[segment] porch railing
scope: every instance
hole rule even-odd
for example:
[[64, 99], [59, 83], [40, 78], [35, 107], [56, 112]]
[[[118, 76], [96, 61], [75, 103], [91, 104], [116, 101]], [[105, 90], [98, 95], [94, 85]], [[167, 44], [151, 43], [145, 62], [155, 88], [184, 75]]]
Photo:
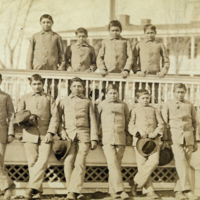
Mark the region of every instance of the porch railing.
[[[94, 106], [96, 105], [105, 98], [105, 87], [110, 83], [118, 84], [119, 90], [119, 95], [120, 99], [126, 102], [129, 107], [133, 107], [137, 102], [135, 96], [136, 89], [143, 87], [150, 90], [152, 98], [151, 102], [153, 106], [162, 107], [163, 103], [173, 98], [173, 87], [175, 83], [185, 83], [188, 89], [186, 98], [195, 104], [198, 113], [199, 115], [200, 85], [200, 81], [199, 77], [183, 76], [171, 76], [169, 75], [161, 79], [155, 76], [151, 75], [142, 78], [135, 75], [130, 75], [127, 79], [123, 79], [120, 74], [110, 74], [104, 77], [97, 73], [85, 74], [87, 73], [71, 73], [60, 71], [49, 71], [7, 70], [1, 69], [0, 72], [3, 78], [1, 89], [11, 95], [13, 102], [16, 108], [21, 96], [32, 91], [31, 89], [28, 78], [37, 73], [41, 75], [45, 80], [44, 88], [45, 92], [50, 93], [56, 98], [56, 103], [70, 93], [70, 80], [76, 76], [84, 80], [86, 88], [84, 92], [87, 98], [91, 98]], [[103, 191], [104, 192], [108, 191], [106, 161], [100, 145], [98, 148], [94, 151], [90, 151], [87, 160], [87, 170], [84, 188], [85, 192]], [[10, 175], [17, 183], [18, 193], [22, 193], [19, 190], [24, 188], [28, 179], [28, 174], [27, 163], [24, 152], [22, 143], [17, 140], [8, 145], [5, 158], [6, 168]], [[55, 156], [51, 154], [49, 162], [49, 167], [47, 171], [44, 186], [46, 193], [54, 191], [53, 193], [66, 193], [64, 181], [64, 177], [62, 163], [56, 161]], [[163, 168], [157, 168], [152, 175], [154, 181], [154, 185], [157, 190], [173, 189], [175, 181], [177, 177], [174, 167], [174, 162], [172, 162]], [[122, 163], [122, 171], [126, 189], [129, 189], [128, 180], [132, 178], [136, 172], [136, 164], [133, 147], [127, 146]], [[193, 154], [192, 163], [194, 169], [191, 173], [193, 176], [193, 183], [196, 194], [200, 196], [200, 163], [198, 158], [200, 154], [200, 150], [199, 150]], [[200, 139], [199, 134], [196, 139]]]

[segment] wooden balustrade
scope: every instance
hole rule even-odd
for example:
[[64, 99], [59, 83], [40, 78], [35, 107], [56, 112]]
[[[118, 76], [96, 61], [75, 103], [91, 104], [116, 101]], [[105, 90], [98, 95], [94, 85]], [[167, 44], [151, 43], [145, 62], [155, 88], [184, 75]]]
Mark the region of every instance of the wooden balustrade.
[[[119, 88], [119, 98], [124, 101], [131, 107], [137, 103], [135, 97], [135, 91], [138, 89], [145, 88], [151, 91], [152, 98], [151, 102], [153, 106], [160, 106], [169, 99], [173, 99], [173, 88], [175, 83], [183, 83], [187, 85], [188, 90], [186, 98], [195, 104], [199, 115], [200, 81], [199, 77], [181, 76], [171, 76], [169, 75], [164, 78], [160, 79], [158, 77], [151, 75], [144, 77], [139, 77], [135, 75], [130, 75], [127, 79], [123, 79], [120, 74], [110, 74], [104, 77], [97, 73], [85, 74], [87, 73], [71, 73], [60, 71], [8, 70], [1, 69], [0, 72], [3, 78], [2, 87], [1, 85], [2, 90], [10, 94], [16, 107], [21, 96], [32, 91], [28, 79], [32, 75], [38, 73], [45, 79], [44, 88], [44, 92], [50, 92], [54, 97], [57, 96], [56, 103], [70, 93], [70, 78], [79, 77], [85, 81], [85, 96], [92, 99], [93, 105], [95, 105], [102, 101], [105, 97], [105, 88], [110, 83], [117, 84]], [[28, 174], [26, 164], [27, 164], [22, 143], [17, 140], [7, 146], [5, 158], [5, 162], [7, 169], [11, 176], [16, 180], [17, 184], [18, 194], [22, 193], [20, 190], [25, 188]], [[84, 192], [91, 192], [98, 191], [107, 192], [107, 180], [106, 162], [100, 146], [94, 151], [90, 151], [87, 158], [88, 174], [89, 178], [93, 173], [96, 178], [92, 183], [88, 182], [90, 178], [84, 183]], [[51, 180], [43, 184], [45, 193], [66, 193], [64, 178], [64, 175], [60, 178], [57, 173], [58, 170], [63, 171], [62, 167], [60, 167], [61, 163], [56, 160], [54, 155], [51, 154], [49, 162], [50, 168], [47, 170], [46, 179], [51, 176]], [[154, 184], [156, 190], [162, 190], [173, 189], [176, 176], [174, 169], [174, 164], [173, 162], [163, 168], [162, 167], [155, 170], [153, 177], [155, 177]], [[123, 177], [125, 180], [125, 188], [129, 190], [128, 179], [134, 175], [136, 169], [136, 165], [133, 148], [129, 146], [126, 149], [122, 163], [123, 168], [122, 169]], [[200, 172], [199, 165], [199, 156], [200, 150], [199, 150], [193, 154], [191, 163], [194, 169], [191, 173], [193, 174], [193, 181], [195, 193], [200, 197], [199, 176]], [[100, 178], [99, 174], [103, 174]], [[54, 181], [52, 177], [56, 177]], [[198, 134], [197, 138], [200, 138]]]

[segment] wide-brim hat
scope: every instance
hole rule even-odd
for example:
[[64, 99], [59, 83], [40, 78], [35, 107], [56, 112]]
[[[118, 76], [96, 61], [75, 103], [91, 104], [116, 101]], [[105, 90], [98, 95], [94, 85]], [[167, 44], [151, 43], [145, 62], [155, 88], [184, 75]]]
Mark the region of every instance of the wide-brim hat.
[[158, 145], [155, 139], [145, 138], [141, 138], [143, 137], [139, 138], [136, 144], [137, 151], [142, 155], [142, 156], [147, 157], [152, 154], [152, 153], [156, 151]]
[[14, 114], [14, 116], [12, 120], [11, 118], [11, 123], [15, 124], [19, 124], [25, 122], [27, 122], [29, 119], [31, 115], [31, 112], [28, 110], [23, 110], [21, 111], [20, 111]]
[[172, 161], [173, 157], [173, 154], [171, 149], [167, 147], [164, 148], [164, 149], [160, 151], [159, 162], [158, 166], [163, 166], [168, 164]]
[[63, 160], [65, 159], [70, 149], [71, 145], [71, 139], [69, 140], [60, 140], [54, 141], [52, 149], [58, 161]]

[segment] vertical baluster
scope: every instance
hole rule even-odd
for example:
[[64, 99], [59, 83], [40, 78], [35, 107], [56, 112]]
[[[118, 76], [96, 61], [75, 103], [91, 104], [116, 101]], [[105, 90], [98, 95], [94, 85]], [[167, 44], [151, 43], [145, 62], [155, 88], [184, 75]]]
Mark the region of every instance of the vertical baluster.
[[14, 105], [17, 107], [19, 101], [20, 95], [20, 88], [21, 90], [20, 85], [20, 79], [18, 76], [17, 80], [16, 85], [17, 86], [15, 91], [16, 97]]
[[148, 90], [148, 86], [149, 86], [147, 81], [145, 84], [145, 89]]
[[185, 94], [185, 99], [188, 100], [188, 97], [189, 89], [187, 84], [185, 84], [187, 89], [186, 96]]
[[168, 97], [168, 85], [169, 84], [165, 83], [165, 87], [164, 91], [165, 89], [165, 93], [164, 96], [165, 94], [164, 101], [165, 102], [166, 102]]
[[66, 96], [70, 95], [68, 93], [68, 79], [66, 79], [65, 88], [65, 96]]
[[139, 90], [143, 89], [142, 88], [142, 82], [140, 82], [139, 85]]
[[[197, 108], [197, 119], [199, 123], [200, 121], [200, 111], [199, 107], [200, 95], [200, 85], [198, 85], [197, 88], [196, 96], [196, 100], [197, 104], [196, 102]], [[200, 128], [198, 125], [197, 128], [197, 132], [196, 139], [199, 140], [200, 140], [200, 132], [199, 128]]]
[[95, 79], [92, 84], [92, 101], [94, 107], [95, 101]]
[[10, 78], [8, 76], [6, 83], [6, 93], [9, 93], [9, 86]]
[[161, 97], [162, 99], [161, 94], [161, 87], [162, 87], [161, 83], [159, 83], [158, 90], [158, 103], [160, 108], [161, 102]]
[[88, 96], [89, 92], [88, 90], [89, 90], [88, 84], [89, 85], [88, 81], [89, 83], [89, 80], [86, 80], [86, 97], [89, 98], [89, 94]]
[[135, 82], [133, 82], [132, 91], [132, 101], [134, 107], [135, 105]]
[[99, 81], [99, 98], [98, 102], [100, 103], [102, 100], [102, 81]]
[[55, 79], [52, 79], [51, 92], [51, 96], [55, 97]]
[[119, 97], [121, 101], [122, 99], [122, 81], [120, 81], [119, 84]]
[[44, 87], [44, 92], [47, 93], [48, 85], [48, 78], [45, 78]]
[[174, 88], [174, 82], [171, 87], [171, 99], [173, 99], [174, 91], [173, 92]]
[[192, 83], [190, 90], [190, 100], [193, 104], [194, 102], [194, 85]]
[[25, 78], [24, 88], [23, 93], [23, 95], [27, 94], [27, 90], [28, 82], [28, 78]]
[[155, 83], [153, 81], [152, 86], [152, 104], [154, 107], [155, 101]]
[[115, 85], [115, 81], [113, 81], [113, 85]]
[[60, 102], [61, 96], [61, 79], [59, 79], [59, 82], [57, 87], [58, 91], [58, 95], [56, 100], [58, 104], [59, 100]]
[[128, 94], [128, 90], [129, 82], [126, 82], [125, 87], [124, 96], [124, 100], [122, 101], [126, 101], [124, 102], [129, 103], [127, 102]]
[[[105, 90], [105, 92], [107, 88], [109, 83], [110, 82], [106, 81], [106, 85]], [[107, 98], [107, 94], [106, 93], [105, 98]]]

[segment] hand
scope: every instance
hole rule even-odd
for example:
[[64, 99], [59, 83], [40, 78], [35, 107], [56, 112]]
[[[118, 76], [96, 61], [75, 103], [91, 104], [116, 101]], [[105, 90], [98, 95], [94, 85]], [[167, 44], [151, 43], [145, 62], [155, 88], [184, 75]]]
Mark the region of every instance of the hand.
[[97, 143], [98, 145], [97, 141], [91, 141], [91, 150], [95, 150], [97, 147]]
[[159, 72], [156, 74], [159, 78], [163, 78], [165, 75], [163, 72]]
[[140, 135], [140, 137], [145, 138], [147, 137], [147, 133], [145, 131], [141, 130], [138, 131]]
[[108, 73], [108, 71], [106, 70], [101, 70], [100, 72], [103, 77], [107, 75]]
[[47, 144], [48, 144], [53, 141], [53, 137], [51, 133], [47, 133], [45, 136], [44, 142]]
[[92, 73], [94, 71], [92, 70], [94, 69], [90, 68], [84, 71], [87, 73]]
[[195, 142], [193, 148], [193, 152], [197, 151], [198, 149], [198, 144], [199, 143]]
[[153, 139], [159, 134], [155, 133], [150, 133], [148, 136], [149, 138]]
[[67, 68], [67, 72], [74, 72], [73, 68], [70, 66]]
[[141, 77], [145, 77], [145, 73], [143, 71], [139, 71], [138, 70], [137, 75]]
[[13, 142], [14, 138], [14, 136], [13, 135], [9, 135], [8, 138], [8, 143], [9, 143]]
[[122, 71], [121, 73], [123, 78], [128, 78], [126, 77], [130, 74], [129, 73], [128, 71]]
[[68, 135], [64, 130], [63, 132], [62, 130], [61, 135], [62, 140], [68, 140], [69, 142], [70, 138], [68, 136]]
[[28, 121], [31, 125], [35, 125], [36, 123], [36, 115], [34, 115], [32, 114], [29, 119]]

